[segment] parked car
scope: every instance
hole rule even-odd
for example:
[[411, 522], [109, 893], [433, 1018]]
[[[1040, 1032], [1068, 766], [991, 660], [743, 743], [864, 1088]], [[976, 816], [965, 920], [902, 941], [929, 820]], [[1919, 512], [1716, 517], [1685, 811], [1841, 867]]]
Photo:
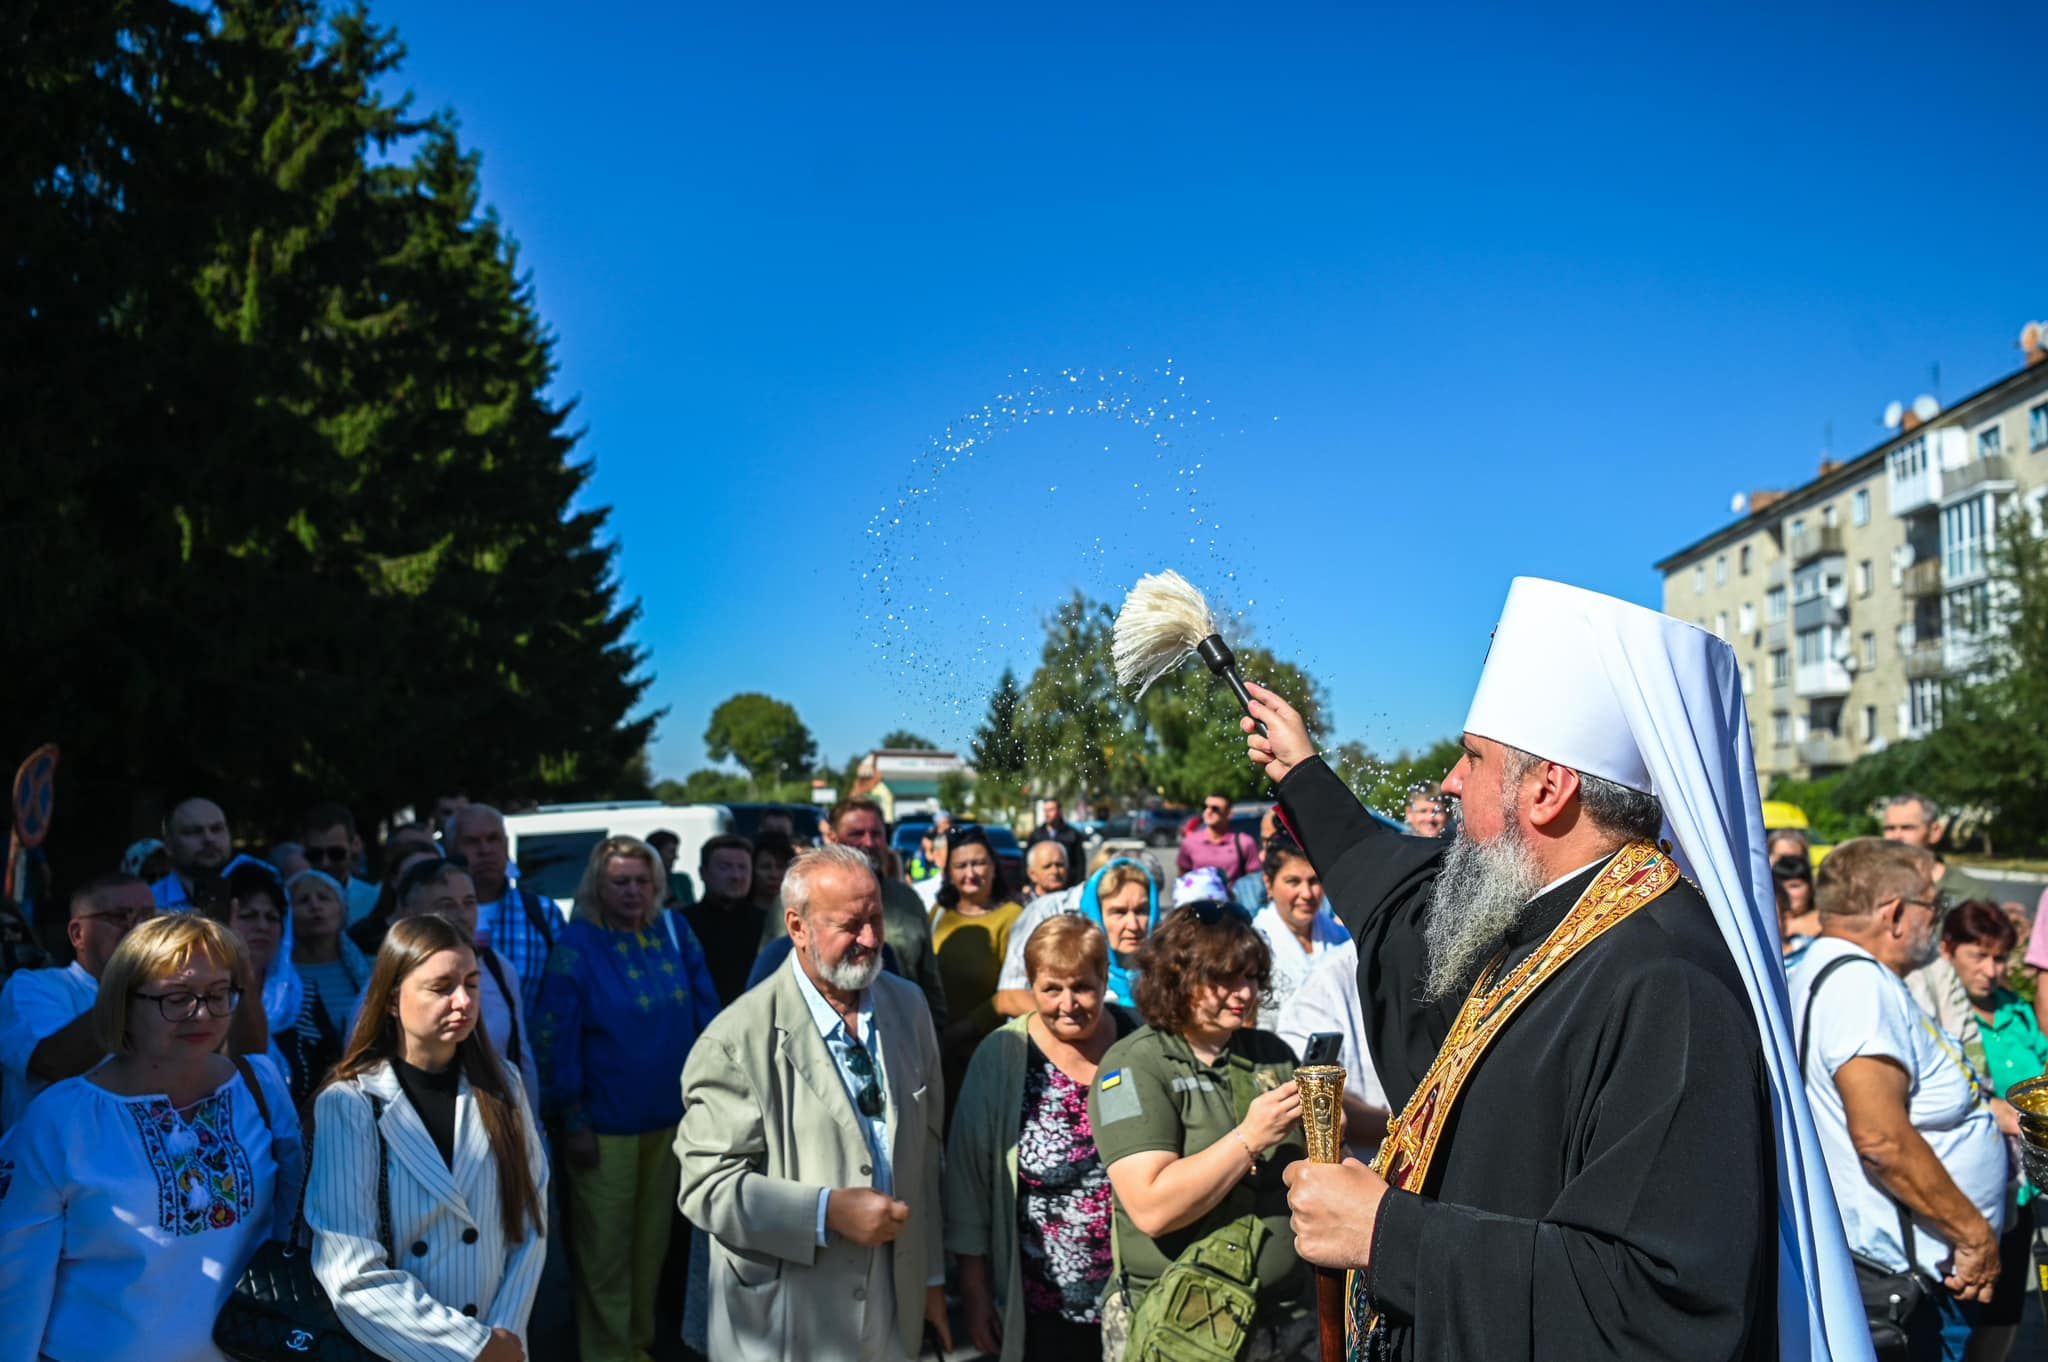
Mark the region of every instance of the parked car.
[[695, 878], [701, 845], [711, 837], [732, 831], [732, 816], [724, 805], [668, 805], [652, 800], [541, 806], [530, 811], [509, 815], [505, 819], [509, 850], [522, 887], [543, 893], [566, 906], [573, 898], [592, 849], [608, 835], [626, 835], [643, 838], [659, 828], [675, 832], [680, 842], [674, 875], [687, 882], [686, 900], [702, 896], [702, 886]]
[[1191, 810], [1183, 806], [1162, 805], [1154, 808], [1142, 808], [1132, 813], [1130, 835], [1152, 847], [1178, 846], [1181, 830], [1193, 815]]

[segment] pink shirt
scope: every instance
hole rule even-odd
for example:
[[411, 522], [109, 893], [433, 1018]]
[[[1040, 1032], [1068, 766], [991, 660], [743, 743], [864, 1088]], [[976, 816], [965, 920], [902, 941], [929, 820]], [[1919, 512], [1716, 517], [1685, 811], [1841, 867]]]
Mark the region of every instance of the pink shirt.
[[1177, 863], [1180, 874], [1203, 866], [1217, 869], [1229, 883], [1244, 875], [1259, 871], [1263, 867], [1256, 839], [1247, 834], [1239, 832], [1228, 833], [1221, 841], [1212, 841], [1206, 828], [1199, 827], [1185, 834], [1181, 842]]

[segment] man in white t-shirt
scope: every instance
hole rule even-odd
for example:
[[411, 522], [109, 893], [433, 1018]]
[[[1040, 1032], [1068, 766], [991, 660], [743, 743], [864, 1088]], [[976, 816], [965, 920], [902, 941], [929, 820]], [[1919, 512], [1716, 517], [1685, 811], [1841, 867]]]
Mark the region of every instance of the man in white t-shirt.
[[1919, 1008], [1903, 979], [1938, 953], [1937, 861], [1926, 849], [1865, 837], [1836, 847], [1820, 868], [1815, 886], [1822, 932], [1789, 972], [1789, 999], [1813, 1116], [1851, 1250], [1895, 1271], [1907, 1267], [1909, 1237], [1913, 1263], [1941, 1284], [1907, 1326], [1917, 1346], [1960, 1359], [1976, 1309], [1989, 1299], [1999, 1274], [1997, 1239], [2005, 1221], [2008, 1171], [2001, 1121], [2017, 1127], [2009, 1106], [1994, 1099], [1957, 1042]]
[[0, 1132], [12, 1128], [32, 1098], [51, 1083], [91, 1070], [106, 1055], [94, 1032], [91, 1014], [98, 994], [98, 980], [122, 939], [133, 927], [155, 915], [157, 906], [149, 885], [134, 875], [112, 873], [85, 884], [72, 897], [66, 931], [75, 958], [67, 967], [17, 971], [0, 992]]

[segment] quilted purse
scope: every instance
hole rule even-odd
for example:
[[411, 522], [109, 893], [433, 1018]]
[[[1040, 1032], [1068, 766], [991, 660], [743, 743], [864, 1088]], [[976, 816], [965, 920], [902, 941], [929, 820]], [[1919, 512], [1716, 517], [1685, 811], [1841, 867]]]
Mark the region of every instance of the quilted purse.
[[[305, 1191], [312, 1165], [310, 1143], [298, 1203], [288, 1240], [263, 1242], [242, 1273], [215, 1323], [213, 1342], [234, 1362], [296, 1362], [299, 1358], [321, 1362], [377, 1362], [377, 1356], [347, 1332], [313, 1270], [305, 1221]], [[387, 1150], [379, 1127], [378, 1229], [388, 1265], [395, 1266], [390, 1210]], [[243, 1057], [234, 1058], [268, 1127], [271, 1118], [261, 1088]], [[381, 1100], [371, 1095], [373, 1117], [381, 1117]]]

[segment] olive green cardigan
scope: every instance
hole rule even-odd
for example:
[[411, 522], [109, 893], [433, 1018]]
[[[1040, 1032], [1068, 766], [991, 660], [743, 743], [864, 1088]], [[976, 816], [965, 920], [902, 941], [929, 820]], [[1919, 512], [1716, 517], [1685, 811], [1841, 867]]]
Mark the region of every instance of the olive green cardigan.
[[[971, 1058], [955, 1108], [948, 1144], [943, 1193], [946, 1249], [953, 1254], [984, 1256], [990, 1261], [990, 1281], [1003, 1328], [1001, 1362], [1019, 1362], [1023, 1355], [1025, 1323], [1017, 1226], [1017, 1153], [1029, 1045], [1027, 1016], [1012, 1019], [983, 1040]], [[1129, 1015], [1108, 1005], [1105, 1020], [1121, 1036], [1135, 1027]]]

